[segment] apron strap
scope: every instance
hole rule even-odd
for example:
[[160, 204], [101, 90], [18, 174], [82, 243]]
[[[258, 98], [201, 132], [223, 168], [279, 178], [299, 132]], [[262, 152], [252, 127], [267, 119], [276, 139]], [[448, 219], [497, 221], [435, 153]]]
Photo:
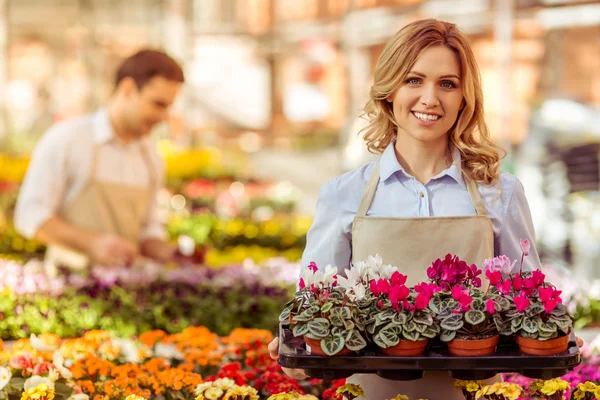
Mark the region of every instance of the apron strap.
[[[381, 156], [377, 161], [374, 167], [364, 192], [356, 215], [358, 217], [365, 217], [370, 207], [380, 180], [380, 166]], [[484, 203], [480, 194], [476, 183], [468, 176], [465, 173], [460, 166], [457, 166], [461, 169], [467, 189], [477, 216], [486, 216], [487, 214]]]
[[95, 181], [96, 179], [96, 175], [98, 159], [99, 144], [94, 143], [93, 148], [92, 147], [91, 161], [90, 176], [89, 180], [91, 181]]
[[462, 170], [462, 174], [464, 179], [475, 211], [478, 216], [486, 216], [487, 214], [484, 203], [481, 196], [476, 183]]
[[365, 217], [370, 207], [376, 191], [378, 184], [380, 180], [380, 164], [381, 156], [377, 161], [374, 167], [361, 200], [356, 216], [359, 217]]
[[156, 172], [152, 163], [147, 149], [144, 142], [140, 142], [140, 151], [143, 158], [146, 164], [149, 176], [149, 186], [151, 190], [156, 189], [157, 181]]

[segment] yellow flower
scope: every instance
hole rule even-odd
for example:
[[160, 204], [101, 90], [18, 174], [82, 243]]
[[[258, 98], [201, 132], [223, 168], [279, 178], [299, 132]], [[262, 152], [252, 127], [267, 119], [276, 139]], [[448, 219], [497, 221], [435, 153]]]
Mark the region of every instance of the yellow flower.
[[298, 396], [297, 400], [319, 400], [316, 396], [310, 395], [303, 395], [299, 397]]
[[409, 397], [405, 395], [399, 394], [397, 396], [392, 399], [389, 400], [409, 400]]
[[593, 392], [596, 388], [597, 387], [594, 382], [590, 381], [587, 381], [587, 382], [579, 384], [577, 388], [584, 392]]
[[570, 386], [567, 382], [559, 378], [553, 379], [539, 382], [538, 385], [541, 386], [540, 390], [543, 395], [549, 396], [554, 394], [558, 392], [567, 390]]
[[475, 382], [468, 382], [465, 388], [468, 392], [473, 393], [471, 392], [476, 392], [480, 389], [480, 385]]
[[204, 397], [208, 400], [217, 400], [221, 398], [222, 395], [223, 397], [224, 391], [221, 389], [216, 387], [212, 387], [207, 389], [204, 393]]
[[488, 394], [488, 391], [490, 386], [482, 386], [480, 390], [476, 392], [476, 399], [478, 399]]
[[466, 388], [468, 382], [471, 382], [469, 381], [462, 380], [458, 379], [455, 379], [454, 382], [454, 387], [458, 389], [462, 389]]
[[297, 392], [293, 392], [287, 393], [282, 392], [282, 393], [275, 394], [270, 396], [267, 400], [296, 400], [300, 398], [300, 396]]
[[50, 400], [54, 399], [55, 394], [54, 390], [50, 388], [47, 384], [42, 383], [31, 389], [26, 390], [22, 393], [21, 400]]
[[574, 390], [573, 396], [575, 400], [583, 400], [585, 396], [585, 391], [581, 390], [580, 390], [579, 386], [582, 384], [580, 384], [575, 391]]
[[235, 381], [229, 378], [219, 378], [214, 381], [212, 386], [219, 388], [225, 391], [229, 389], [235, 385]]
[[596, 387], [593, 392], [596, 399], [600, 399], [600, 386], [596, 386]]
[[204, 398], [203, 394], [199, 394], [195, 399], [196, 400], [205, 400], [205, 396]]
[[364, 391], [359, 385], [351, 384], [346, 384], [344, 385], [339, 387], [336, 392], [337, 395], [345, 395], [345, 397], [349, 397], [353, 399], [357, 397], [364, 396], [365, 392]]
[[223, 399], [226, 400], [258, 400], [259, 398], [258, 391], [252, 387], [244, 385], [245, 386], [235, 386], [229, 389], [225, 395]]
[[125, 400], [147, 400], [143, 397], [138, 395], [132, 394], [128, 396], [127, 396]]
[[522, 387], [517, 384], [506, 384], [505, 387], [504, 397], [508, 400], [518, 400], [522, 393]]

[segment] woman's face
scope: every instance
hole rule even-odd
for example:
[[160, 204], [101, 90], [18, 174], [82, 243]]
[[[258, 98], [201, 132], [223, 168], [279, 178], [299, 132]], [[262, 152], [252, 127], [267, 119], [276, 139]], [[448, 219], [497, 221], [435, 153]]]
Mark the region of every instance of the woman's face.
[[463, 93], [459, 58], [453, 51], [444, 46], [435, 46], [423, 50], [405, 80], [387, 100], [393, 103], [393, 113], [398, 125], [398, 136], [407, 135], [411, 138], [420, 142], [428, 142], [447, 141], [447, 134], [454, 124], [463, 105]]

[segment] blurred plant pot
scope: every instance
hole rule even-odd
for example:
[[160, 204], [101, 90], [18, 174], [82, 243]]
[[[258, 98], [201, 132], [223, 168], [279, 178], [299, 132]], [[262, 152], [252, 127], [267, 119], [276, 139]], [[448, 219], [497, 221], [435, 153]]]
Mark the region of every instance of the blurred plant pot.
[[541, 340], [525, 338], [520, 336], [517, 337], [517, 342], [521, 351], [526, 354], [535, 355], [554, 355], [567, 351], [570, 335], [570, 334], [555, 339], [547, 340]]
[[384, 354], [392, 356], [415, 356], [420, 355], [424, 353], [429, 342], [429, 339], [425, 339], [423, 340], [414, 341], [406, 340], [400, 340], [400, 344], [386, 348], [379, 347], [379, 350]]

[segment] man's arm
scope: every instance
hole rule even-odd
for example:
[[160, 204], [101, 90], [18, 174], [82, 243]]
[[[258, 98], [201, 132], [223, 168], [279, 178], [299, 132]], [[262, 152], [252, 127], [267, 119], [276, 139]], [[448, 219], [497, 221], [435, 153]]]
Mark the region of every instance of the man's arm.
[[39, 229], [35, 232], [34, 238], [39, 241], [47, 245], [53, 244], [57, 244], [65, 246], [83, 253], [90, 254], [92, 246], [99, 234], [80, 228], [68, 223], [57, 216], [53, 216], [42, 224]]
[[147, 257], [162, 263], [168, 262], [173, 260], [177, 252], [177, 248], [176, 246], [158, 238], [148, 238], [143, 240], [140, 244], [140, 251], [143, 256]]

